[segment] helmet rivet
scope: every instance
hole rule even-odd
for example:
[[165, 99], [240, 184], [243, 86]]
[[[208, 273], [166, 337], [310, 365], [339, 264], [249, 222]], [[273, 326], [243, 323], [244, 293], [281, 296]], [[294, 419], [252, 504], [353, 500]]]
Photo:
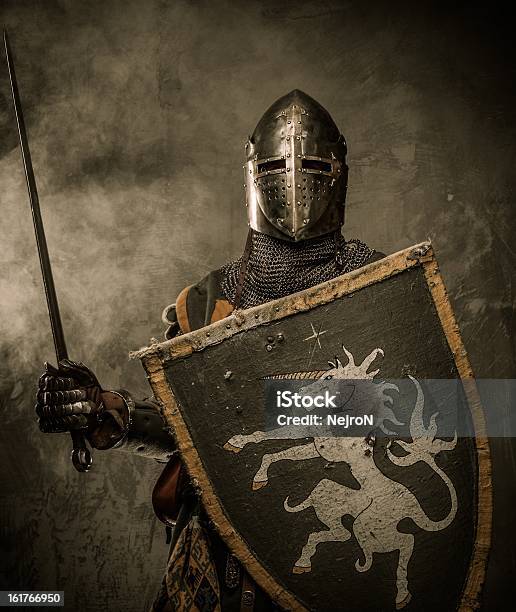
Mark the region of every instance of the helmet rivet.
[[287, 188], [291, 188], [291, 184], [287, 184]]
[[287, 153], [286, 157], [289, 158], [290, 157], [290, 153]]
[[290, 139], [290, 138], [288, 135], [286, 139], [288, 142]]
[[282, 224], [284, 220], [285, 219], [279, 218], [277, 220], [278, 224]]
[[287, 172], [290, 172], [290, 168], [288, 166], [286, 169]]
[[299, 201], [297, 201], [297, 206], [300, 206], [301, 204], [301, 202]]
[[296, 187], [301, 188], [301, 185], [299, 184], [296, 185], [298, 186]]
[[309, 223], [310, 219], [308, 218], [303, 220], [303, 224], [305, 224], [305, 225]]
[[289, 124], [291, 124], [291, 121], [289, 120], [286, 122]]
[[300, 136], [295, 137], [298, 139], [296, 140], [300, 140]]

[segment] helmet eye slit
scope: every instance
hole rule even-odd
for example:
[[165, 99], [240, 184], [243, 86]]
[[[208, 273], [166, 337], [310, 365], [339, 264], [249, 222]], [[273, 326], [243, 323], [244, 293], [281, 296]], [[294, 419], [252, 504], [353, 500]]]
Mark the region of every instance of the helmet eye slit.
[[321, 160], [306, 159], [302, 159], [302, 169], [315, 171], [319, 172], [332, 173], [332, 164]]
[[263, 162], [257, 164], [257, 174], [260, 174], [273, 171], [280, 171], [285, 169], [286, 163], [285, 159], [278, 159], [274, 160]]

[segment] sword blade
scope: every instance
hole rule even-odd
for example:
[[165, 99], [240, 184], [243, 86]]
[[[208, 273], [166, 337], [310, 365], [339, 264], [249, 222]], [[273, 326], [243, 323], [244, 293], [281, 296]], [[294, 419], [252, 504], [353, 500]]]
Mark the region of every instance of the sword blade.
[[20, 97], [8, 35], [4, 29], [4, 42], [9, 74], [10, 84], [18, 131], [21, 154], [25, 173], [33, 221], [39, 258], [48, 309], [57, 361], [68, 358], [66, 345], [52, 272], [41, 214], [36, 182], [34, 174]]
[[[18, 131], [21, 154], [25, 173], [34, 227], [39, 258], [53, 338], [56, 356], [58, 364], [63, 359], [67, 359], [68, 355], [53, 277], [40, 208], [36, 182], [31, 157], [15, 71], [14, 64], [7, 31], [5, 29], [3, 33], [12, 96]], [[72, 457], [72, 463], [78, 472], [86, 472], [90, 468], [92, 461], [83, 433], [77, 430], [72, 430], [71, 434], [73, 446]]]

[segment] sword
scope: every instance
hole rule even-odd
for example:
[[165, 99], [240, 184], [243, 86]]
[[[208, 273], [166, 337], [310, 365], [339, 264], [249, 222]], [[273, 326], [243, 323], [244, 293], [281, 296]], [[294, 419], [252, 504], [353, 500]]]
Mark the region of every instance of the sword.
[[[49, 315], [57, 362], [68, 358], [68, 356], [52, 272], [41, 214], [37, 189], [28, 142], [23, 114], [8, 35], [5, 29], [3, 33], [12, 96], [18, 131], [21, 154], [25, 173], [41, 270]], [[71, 457], [74, 467], [80, 472], [86, 472], [90, 468], [92, 461], [91, 455], [87, 447], [83, 432], [76, 430], [71, 432], [73, 447]]]

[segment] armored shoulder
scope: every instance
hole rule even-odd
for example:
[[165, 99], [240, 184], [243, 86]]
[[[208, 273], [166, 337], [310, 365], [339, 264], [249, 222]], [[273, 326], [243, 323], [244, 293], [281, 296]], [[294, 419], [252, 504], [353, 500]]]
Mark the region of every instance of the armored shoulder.
[[187, 333], [224, 318], [232, 312], [233, 307], [223, 295], [221, 287], [221, 273], [219, 269], [211, 272], [196, 284], [188, 286], [180, 292], [175, 302], [164, 309], [162, 316], [163, 322], [168, 326], [164, 336], [169, 339], [180, 333]]

